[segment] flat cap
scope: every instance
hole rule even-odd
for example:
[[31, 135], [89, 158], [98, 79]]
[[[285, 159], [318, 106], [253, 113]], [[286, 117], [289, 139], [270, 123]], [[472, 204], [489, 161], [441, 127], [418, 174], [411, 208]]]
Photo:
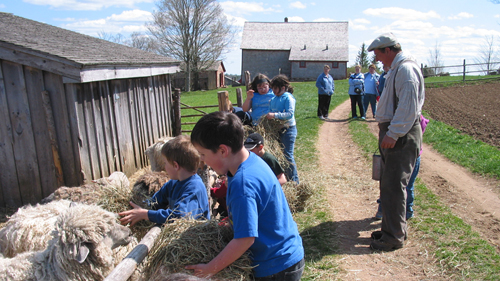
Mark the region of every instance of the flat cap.
[[390, 47], [395, 45], [399, 43], [396, 37], [393, 33], [384, 33], [379, 36], [372, 42], [368, 48], [368, 51], [372, 51], [375, 49]]

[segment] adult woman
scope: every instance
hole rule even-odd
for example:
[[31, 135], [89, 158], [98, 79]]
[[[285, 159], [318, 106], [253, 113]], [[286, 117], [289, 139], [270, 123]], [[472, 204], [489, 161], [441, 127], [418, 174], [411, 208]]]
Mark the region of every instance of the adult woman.
[[247, 97], [245, 101], [242, 106], [243, 112], [248, 112], [251, 110], [252, 123], [254, 126], [258, 125], [260, 118], [265, 115], [269, 112], [269, 107], [270, 101], [274, 96], [273, 90], [269, 88], [270, 83], [270, 79], [266, 75], [262, 74], [257, 74], [254, 78], [251, 84], [251, 89], [247, 91]]
[[319, 75], [316, 81], [316, 86], [318, 89], [318, 107], [317, 114], [319, 118], [323, 120], [328, 119], [329, 108], [331, 100], [331, 96], [334, 91], [334, 83], [333, 79], [331, 75], [329, 75], [330, 67], [329, 65], [324, 65], [324, 72]]
[[365, 111], [363, 105], [364, 83], [364, 74], [360, 73], [361, 69], [361, 65], [355, 65], [355, 73], [349, 77], [349, 89], [348, 93], [350, 97], [351, 102], [352, 118], [358, 118], [356, 111], [356, 105], [357, 103], [360, 113], [361, 119], [366, 119], [365, 115]]

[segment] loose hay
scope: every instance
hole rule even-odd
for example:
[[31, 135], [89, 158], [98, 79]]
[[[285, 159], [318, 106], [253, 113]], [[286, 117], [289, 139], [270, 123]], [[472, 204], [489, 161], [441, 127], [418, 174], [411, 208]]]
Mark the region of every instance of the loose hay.
[[[220, 226], [216, 220], [206, 221], [199, 221], [191, 219], [178, 219], [171, 223], [165, 224], [155, 243], [150, 252], [148, 260], [145, 266], [144, 280], [156, 280], [157, 277], [162, 277], [159, 273], [165, 274], [178, 273], [185, 273], [192, 274], [193, 270], [187, 270], [183, 267], [190, 265], [209, 262], [218, 255], [233, 238], [233, 232], [231, 228], [227, 226]], [[213, 278], [217, 280], [251, 280], [252, 267], [248, 251], [232, 264], [216, 274]]]
[[292, 213], [303, 211], [309, 198], [312, 196], [313, 192], [310, 184], [302, 181], [299, 185], [295, 182], [286, 182], [282, 187], [290, 209]]

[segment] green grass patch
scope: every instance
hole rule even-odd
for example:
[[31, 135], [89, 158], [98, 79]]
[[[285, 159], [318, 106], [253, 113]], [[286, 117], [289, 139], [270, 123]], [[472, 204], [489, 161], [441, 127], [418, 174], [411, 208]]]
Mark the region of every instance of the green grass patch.
[[468, 135], [462, 133], [458, 130], [441, 122], [435, 120], [431, 120], [426, 129], [423, 140], [425, 143], [429, 144], [440, 153], [452, 161], [464, 167], [468, 168], [472, 172], [497, 178], [500, 179], [500, 149], [475, 139]]

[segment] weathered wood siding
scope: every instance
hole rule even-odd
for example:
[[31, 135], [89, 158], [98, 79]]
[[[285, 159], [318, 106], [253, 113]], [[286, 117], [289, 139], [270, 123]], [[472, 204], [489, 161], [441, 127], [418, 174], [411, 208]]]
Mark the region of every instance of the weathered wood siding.
[[144, 152], [146, 148], [163, 136], [172, 136], [172, 106], [170, 84], [170, 76], [164, 75], [151, 77], [103, 81], [79, 84], [64, 84], [62, 76], [8, 61], [0, 59], [0, 207], [17, 207], [38, 202], [60, 186], [79, 186], [85, 181], [107, 176], [116, 171], [122, 171], [128, 175], [149, 164]]

